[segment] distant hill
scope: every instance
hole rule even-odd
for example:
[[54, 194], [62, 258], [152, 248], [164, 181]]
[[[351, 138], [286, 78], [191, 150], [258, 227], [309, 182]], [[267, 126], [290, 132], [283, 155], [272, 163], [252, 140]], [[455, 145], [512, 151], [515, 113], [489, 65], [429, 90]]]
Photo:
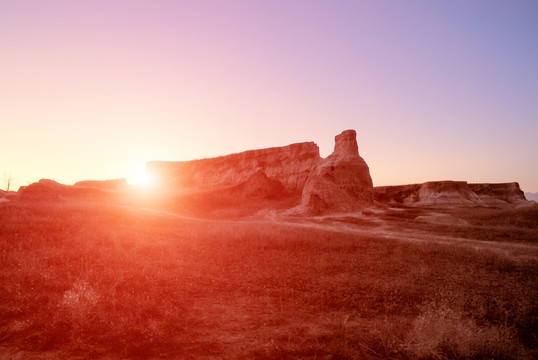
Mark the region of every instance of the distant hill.
[[533, 200], [538, 202], [538, 192], [533, 193], [525, 192], [524, 194], [527, 200]]

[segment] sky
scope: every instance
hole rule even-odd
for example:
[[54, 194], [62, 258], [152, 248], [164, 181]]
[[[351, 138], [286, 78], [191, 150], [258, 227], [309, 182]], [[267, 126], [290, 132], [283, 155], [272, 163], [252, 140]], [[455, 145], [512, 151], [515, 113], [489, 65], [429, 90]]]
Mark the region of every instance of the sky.
[[183, 161], [307, 141], [316, 141], [324, 158], [333, 151], [334, 136], [347, 129], [356, 129], [360, 153], [367, 163], [375, 186], [405, 184], [437, 180], [463, 180], [471, 182], [519, 182], [524, 191], [538, 193], [538, 2], [533, 0], [378, 1], [358, 0], [207, 1], [63, 0], [0, 0], [0, 189], [7, 176], [13, 177], [12, 190], [47, 177], [68, 185], [80, 180], [124, 178], [135, 183], [143, 174], [147, 160]]

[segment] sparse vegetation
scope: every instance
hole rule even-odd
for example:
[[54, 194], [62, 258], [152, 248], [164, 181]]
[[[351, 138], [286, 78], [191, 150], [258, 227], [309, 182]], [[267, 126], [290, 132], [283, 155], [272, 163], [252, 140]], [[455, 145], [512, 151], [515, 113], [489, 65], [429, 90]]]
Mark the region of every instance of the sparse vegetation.
[[[118, 206], [66, 202], [59, 204], [28, 202], [0, 203], [0, 337], [2, 346], [22, 358], [29, 354], [65, 358], [153, 358], [320, 359], [530, 359], [536, 357], [538, 308], [537, 299], [538, 266], [536, 259], [512, 259], [487, 251], [434, 243], [414, 243], [265, 221], [214, 221], [182, 218], [170, 214]], [[393, 226], [409, 226], [405, 217], [391, 217]], [[371, 226], [368, 220], [355, 226]]]
[[10, 191], [14, 180], [15, 180], [14, 176], [12, 174], [4, 173], [3, 176], [3, 186], [5, 191]]
[[[462, 208], [458, 209], [436, 208], [429, 209], [421, 208], [400, 208], [389, 211], [383, 217], [387, 220], [394, 223], [399, 228], [417, 231], [423, 231], [455, 237], [489, 241], [523, 242], [534, 243], [538, 242], [538, 206], [530, 206], [522, 208]], [[469, 226], [458, 226], [439, 224], [431, 224], [413, 221], [419, 216], [430, 212], [441, 213], [449, 215], [456, 219], [468, 221]]]

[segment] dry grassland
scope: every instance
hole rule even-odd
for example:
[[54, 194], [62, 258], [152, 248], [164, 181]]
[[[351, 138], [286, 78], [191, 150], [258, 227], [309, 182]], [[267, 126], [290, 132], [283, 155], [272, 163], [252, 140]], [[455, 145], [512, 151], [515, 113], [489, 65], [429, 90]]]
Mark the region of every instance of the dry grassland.
[[[536, 258], [515, 259], [492, 251], [434, 242], [412, 242], [391, 238], [269, 221], [195, 220], [139, 209], [105, 205], [87, 205], [65, 202], [54, 205], [10, 202], [0, 204], [0, 357], [47, 359], [57, 358], [96, 359], [151, 358], [242, 359], [531, 359], [537, 357], [538, 265]], [[463, 232], [458, 235], [489, 240], [504, 230], [503, 242], [523, 233], [523, 240], [531, 244], [537, 228], [532, 214], [522, 220], [528, 227], [514, 224], [488, 232], [490, 214], [457, 215], [473, 223], [467, 229], [412, 223], [413, 210], [386, 212], [382, 217], [372, 214], [366, 222], [343, 220], [347, 225], [367, 229], [382, 221], [392, 227], [435, 235]]]

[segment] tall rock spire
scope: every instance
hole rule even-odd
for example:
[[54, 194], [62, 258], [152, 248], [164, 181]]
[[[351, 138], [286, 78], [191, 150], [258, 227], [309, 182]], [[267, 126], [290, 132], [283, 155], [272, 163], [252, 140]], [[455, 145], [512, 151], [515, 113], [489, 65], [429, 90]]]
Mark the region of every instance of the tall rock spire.
[[318, 214], [329, 212], [338, 212], [353, 211], [372, 204], [372, 193], [373, 185], [367, 164], [359, 154], [355, 130], [346, 130], [335, 137], [335, 145], [334, 152], [329, 156], [321, 161], [308, 178], [302, 193], [302, 204], [309, 213]]
[[335, 144], [334, 151], [332, 155], [344, 156], [346, 155], [357, 156], [359, 155], [357, 142], [356, 139], [356, 130], [345, 130], [340, 134], [335, 136]]

